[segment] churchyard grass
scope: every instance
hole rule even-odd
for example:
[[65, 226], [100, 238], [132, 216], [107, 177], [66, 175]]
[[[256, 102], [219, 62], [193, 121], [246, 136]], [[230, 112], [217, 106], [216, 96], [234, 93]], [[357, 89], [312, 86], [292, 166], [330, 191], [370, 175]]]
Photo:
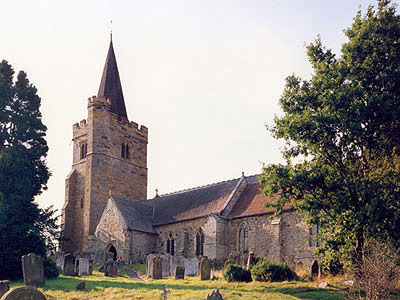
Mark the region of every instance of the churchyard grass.
[[[200, 281], [199, 277], [186, 277], [182, 280], [176, 280], [172, 277], [165, 278], [160, 280], [149, 280], [145, 282], [134, 281], [122, 272], [122, 276], [111, 278], [95, 270], [92, 276], [73, 277], [67, 276], [61, 276], [55, 279], [47, 280], [44, 287], [38, 289], [45, 294], [48, 300], [76, 300], [109, 299], [113, 300], [122, 299], [133, 299], [148, 300], [161, 299], [162, 285], [165, 283], [171, 292], [168, 296], [168, 300], [181, 299], [206, 299], [207, 295], [218, 287], [224, 299], [237, 300], [263, 299], [276, 300], [293, 300], [297, 297], [313, 299], [317, 299], [338, 300], [342, 299], [342, 295], [338, 289], [334, 286], [328, 289], [317, 289], [317, 283], [309, 282], [294, 282], [272, 283], [251, 282], [249, 283], [229, 283], [221, 279], [217, 280], [204, 281]], [[86, 285], [86, 291], [76, 291], [75, 288], [80, 281], [85, 281]], [[23, 286], [23, 282], [12, 282], [11, 287]], [[141, 266], [131, 266], [140, 271]]]

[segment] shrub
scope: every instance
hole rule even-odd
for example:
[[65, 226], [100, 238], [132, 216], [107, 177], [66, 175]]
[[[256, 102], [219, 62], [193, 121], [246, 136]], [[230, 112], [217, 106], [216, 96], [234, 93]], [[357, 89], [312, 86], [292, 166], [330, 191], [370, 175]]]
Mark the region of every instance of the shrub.
[[298, 277], [294, 271], [289, 268], [286, 264], [277, 263], [273, 263], [265, 259], [261, 259], [253, 266], [251, 270], [252, 278], [257, 281], [273, 282], [278, 281], [283, 281], [287, 280], [289, 281], [298, 279]]
[[47, 257], [45, 257], [43, 261], [44, 273], [45, 278], [49, 279], [58, 277], [59, 273], [59, 270], [55, 262], [50, 259]]
[[240, 266], [233, 264], [228, 264], [225, 269], [224, 268], [223, 275], [224, 279], [230, 282], [234, 281], [239, 282], [248, 282], [252, 281], [250, 271], [249, 271], [245, 269]]

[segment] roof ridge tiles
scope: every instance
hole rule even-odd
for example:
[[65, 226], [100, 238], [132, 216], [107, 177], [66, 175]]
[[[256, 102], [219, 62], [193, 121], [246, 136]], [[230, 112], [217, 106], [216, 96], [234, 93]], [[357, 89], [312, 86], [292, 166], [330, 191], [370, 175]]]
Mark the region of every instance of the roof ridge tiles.
[[227, 180], [222, 181], [208, 184], [194, 187], [185, 189], [172, 192], [164, 194], [159, 195], [158, 197], [152, 199], [155, 199], [159, 197], [162, 197], [174, 195], [186, 192], [197, 190], [204, 188], [231, 181], [240, 179], [240, 177], [238, 178], [234, 178]]

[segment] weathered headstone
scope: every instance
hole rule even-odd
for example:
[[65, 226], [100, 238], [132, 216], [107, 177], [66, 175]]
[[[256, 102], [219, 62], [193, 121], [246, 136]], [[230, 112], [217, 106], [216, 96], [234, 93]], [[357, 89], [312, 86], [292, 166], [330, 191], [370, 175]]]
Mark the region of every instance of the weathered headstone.
[[185, 267], [183, 266], [176, 266], [175, 273], [175, 279], [184, 279], [185, 269]]
[[219, 289], [218, 289], [214, 291], [213, 291], [207, 296], [206, 300], [223, 300], [222, 296], [219, 291]]
[[24, 282], [26, 286], [32, 286], [36, 287], [39, 286], [43, 286], [45, 281], [44, 274], [43, 261], [42, 257], [32, 253], [29, 254], [24, 256], [22, 256], [22, 266], [23, 272]]
[[74, 272], [75, 262], [75, 257], [71, 254], [66, 254], [64, 257], [64, 264], [63, 275], [66, 276], [75, 276], [75, 270]]
[[198, 273], [199, 267], [199, 259], [197, 258], [185, 258], [185, 275], [190, 276], [194, 276]]
[[55, 256], [56, 264], [59, 269], [60, 273], [64, 272], [63, 271], [64, 265], [64, 257], [65, 253], [60, 251], [57, 251], [55, 254]]
[[152, 276], [150, 276], [154, 279], [162, 279], [162, 257], [158, 255], [157, 255], [153, 257], [152, 268]]
[[147, 254], [146, 261], [146, 275], [147, 277], [151, 277], [152, 275], [152, 266], [154, 254], [149, 254], [148, 256]]
[[46, 300], [46, 298], [40, 291], [33, 287], [29, 286], [23, 286], [25, 287], [21, 287], [13, 289], [9, 291], [5, 294], [2, 296], [1, 300], [23, 300], [27, 299], [32, 300]]
[[183, 256], [179, 256], [180, 255], [176, 256], [170, 256], [170, 266], [169, 275], [167, 276], [171, 276], [175, 274], [176, 265], [177, 266], [184, 266], [185, 264], [185, 258]]
[[210, 280], [211, 272], [211, 263], [209, 259], [207, 258], [202, 258], [200, 262], [200, 280]]
[[7, 291], [8, 293], [9, 287], [9, 281], [7, 280], [3, 280], [5, 281], [0, 281], [0, 299]]
[[89, 275], [92, 275], [93, 274], [94, 266], [93, 261], [89, 261]]
[[85, 257], [84, 259], [83, 257], [78, 260], [79, 262], [79, 266], [78, 275], [81, 276], [85, 276], [89, 275], [89, 262]]
[[82, 281], [80, 282], [76, 285], [76, 289], [77, 291], [81, 291], [85, 290], [85, 283], [86, 282]]
[[168, 254], [166, 255], [160, 255], [160, 256], [162, 259], [162, 276], [165, 277], [170, 276], [171, 274], [170, 269], [172, 256]]
[[75, 256], [76, 260], [75, 258], [74, 272], [74, 274], [76, 277], [79, 273], [80, 265], [80, 255], [79, 253], [79, 257]]
[[104, 268], [104, 270], [105, 276], [110, 277], [112, 277], [113, 271], [112, 269], [113, 265], [113, 261], [114, 260], [110, 259], [105, 263]]
[[250, 252], [248, 257], [247, 266], [247, 270], [250, 270], [253, 265], [254, 265], [256, 261], [255, 256], [253, 252]]

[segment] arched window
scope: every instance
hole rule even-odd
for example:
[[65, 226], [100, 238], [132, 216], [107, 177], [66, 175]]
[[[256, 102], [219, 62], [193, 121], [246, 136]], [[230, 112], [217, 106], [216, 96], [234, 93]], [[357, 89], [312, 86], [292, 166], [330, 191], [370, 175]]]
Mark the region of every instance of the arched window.
[[84, 155], [86, 158], [87, 154], [87, 143], [85, 143], [84, 146]]
[[320, 232], [319, 225], [317, 224], [315, 224], [310, 228], [309, 233], [309, 246], [312, 247], [318, 247], [322, 246], [322, 240], [321, 242], [322, 236]]
[[87, 143], [82, 143], [80, 146], [80, 159], [84, 159], [86, 157], [87, 153]]
[[121, 157], [124, 158], [125, 158], [125, 145], [123, 142], [121, 145]]
[[248, 231], [249, 233], [247, 226], [243, 224], [240, 228], [239, 230], [238, 239], [238, 250], [241, 252], [248, 252]]
[[204, 248], [204, 234], [202, 230], [203, 229], [199, 229], [199, 230], [196, 235], [196, 255], [198, 256], [202, 256], [204, 252], [203, 250]]
[[170, 255], [174, 255], [174, 253], [175, 243], [173, 238], [172, 233], [170, 233], [167, 241], [167, 253], [172, 254]]
[[127, 144], [126, 143], [125, 150], [125, 158], [129, 159], [130, 157], [129, 149], [129, 145]]

